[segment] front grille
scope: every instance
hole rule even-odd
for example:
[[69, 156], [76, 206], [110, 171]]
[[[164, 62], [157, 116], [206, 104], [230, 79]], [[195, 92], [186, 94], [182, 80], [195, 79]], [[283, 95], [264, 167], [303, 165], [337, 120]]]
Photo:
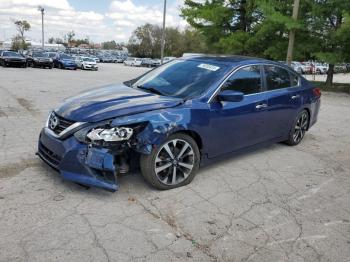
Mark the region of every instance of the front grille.
[[58, 124], [53, 130], [49, 124], [49, 128], [54, 131], [54, 133], [58, 135], [64, 130], [75, 123], [74, 121], [71, 121], [61, 117], [56, 114], [56, 116], [58, 119]]
[[57, 169], [61, 161], [61, 157], [57, 155], [46, 147], [40, 142], [39, 141], [39, 146], [38, 151], [40, 157], [48, 164], [54, 168]]

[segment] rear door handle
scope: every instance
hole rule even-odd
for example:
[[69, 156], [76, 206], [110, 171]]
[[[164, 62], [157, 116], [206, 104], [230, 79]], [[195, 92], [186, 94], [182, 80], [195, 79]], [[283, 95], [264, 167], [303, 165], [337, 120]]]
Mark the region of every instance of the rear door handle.
[[296, 99], [300, 97], [300, 95], [295, 95], [291, 96], [291, 99]]
[[266, 108], [268, 105], [264, 103], [256, 105], [256, 109], [259, 109]]

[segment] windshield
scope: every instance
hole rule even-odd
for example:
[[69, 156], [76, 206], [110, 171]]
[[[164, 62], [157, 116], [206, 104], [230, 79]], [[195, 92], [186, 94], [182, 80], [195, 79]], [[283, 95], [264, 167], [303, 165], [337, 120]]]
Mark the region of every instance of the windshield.
[[7, 56], [18, 57], [22, 57], [19, 53], [13, 52], [3, 52], [3, 56]]
[[62, 59], [74, 59], [70, 56], [65, 54], [61, 54], [60, 57]]
[[96, 61], [90, 58], [84, 58], [81, 60], [88, 62], [94, 62]]
[[46, 53], [45, 55], [47, 56], [45, 57], [54, 58], [56, 54], [54, 53]]
[[34, 54], [33, 52], [33, 57], [45, 57], [45, 54], [42, 52], [35, 52]]
[[152, 93], [156, 93], [158, 94], [186, 99], [200, 95], [204, 92], [227, 71], [227, 66], [223, 65], [214, 64], [210, 62], [208, 63], [190, 60], [174, 60], [150, 72], [142, 77], [136, 82], [135, 82], [132, 87], [147, 90]]

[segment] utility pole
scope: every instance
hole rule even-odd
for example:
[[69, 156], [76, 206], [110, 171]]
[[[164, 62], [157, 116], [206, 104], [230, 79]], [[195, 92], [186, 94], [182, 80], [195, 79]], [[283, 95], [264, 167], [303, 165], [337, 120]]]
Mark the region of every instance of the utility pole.
[[164, 57], [164, 53], [165, 39], [165, 29], [166, 13], [166, 0], [164, 0], [164, 4], [163, 17], [163, 27], [162, 31], [161, 48], [161, 64], [163, 64]]
[[[289, 66], [291, 65], [291, 63], [293, 56], [293, 51], [295, 39], [295, 29], [291, 29], [290, 31], [289, 38], [288, 48], [286, 61]], [[294, 0], [293, 11], [292, 15], [292, 19], [296, 21], [298, 17], [299, 8], [300, 0]]]
[[43, 7], [39, 6], [38, 5], [38, 9], [41, 13], [42, 17], [42, 47], [44, 50], [44, 13], [45, 9]]

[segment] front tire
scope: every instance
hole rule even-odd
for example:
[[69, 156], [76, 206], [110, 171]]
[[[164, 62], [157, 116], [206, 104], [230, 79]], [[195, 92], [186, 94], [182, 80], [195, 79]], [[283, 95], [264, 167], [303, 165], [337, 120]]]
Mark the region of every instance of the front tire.
[[293, 123], [293, 125], [289, 134], [289, 137], [287, 141], [285, 141], [288, 145], [293, 146], [294, 146], [300, 143], [305, 135], [306, 132], [308, 128], [309, 122], [309, 115], [308, 111], [304, 109], [300, 112], [296, 118]]
[[155, 188], [163, 190], [177, 188], [189, 184], [193, 179], [199, 167], [200, 159], [200, 154], [197, 143], [195, 142], [193, 138], [185, 134], [177, 133], [169, 136], [159, 147], [153, 148], [151, 154], [146, 155], [146, 154], [141, 155], [140, 162], [141, 172], [144, 178]]

